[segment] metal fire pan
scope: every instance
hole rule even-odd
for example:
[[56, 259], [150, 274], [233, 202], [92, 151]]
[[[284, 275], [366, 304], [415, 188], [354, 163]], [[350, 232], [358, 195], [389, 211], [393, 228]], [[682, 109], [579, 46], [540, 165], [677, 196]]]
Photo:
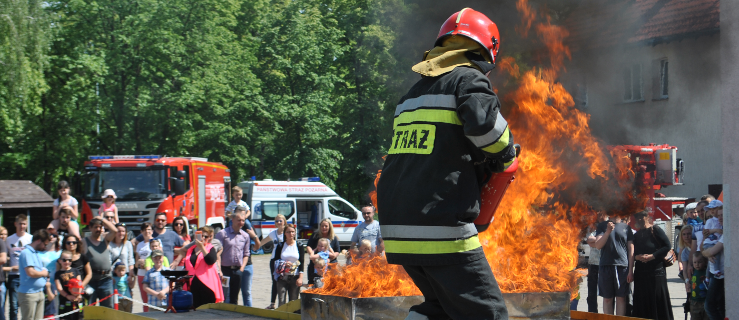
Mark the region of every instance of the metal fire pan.
[[[303, 320], [364, 320], [387, 319], [404, 319], [407, 315], [411, 306], [419, 304], [424, 301], [423, 296], [364, 298], [352, 298], [304, 293], [301, 293], [301, 315]], [[503, 297], [507, 306], [510, 319], [563, 320], [569, 319], [570, 294], [566, 292], [558, 292], [556, 293], [504, 293]]]
[[570, 312], [571, 296], [569, 292], [554, 292], [552, 293], [542, 292], [536, 293], [504, 293], [503, 295], [508, 311], [509, 319], [565, 320], [570, 318]]
[[306, 319], [315, 320], [319, 319], [326, 320], [355, 320], [404, 319], [408, 314], [410, 307], [424, 302], [423, 296], [388, 297], [368, 298], [351, 298], [336, 296], [321, 295], [305, 293], [301, 293], [301, 318]]

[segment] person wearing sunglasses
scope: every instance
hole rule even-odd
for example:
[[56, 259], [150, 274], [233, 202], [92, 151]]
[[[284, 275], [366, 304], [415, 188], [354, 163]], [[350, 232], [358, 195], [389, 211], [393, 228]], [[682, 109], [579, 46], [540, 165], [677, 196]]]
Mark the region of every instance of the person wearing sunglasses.
[[[72, 294], [68, 288], [69, 281], [73, 279], [82, 280], [81, 274], [78, 269], [72, 267], [72, 260], [73, 252], [69, 251], [64, 251], [58, 260], [59, 267], [57, 269], [54, 275], [55, 286], [59, 294], [59, 313], [63, 314], [79, 308], [78, 304], [82, 301], [82, 296], [79, 294]], [[74, 313], [60, 319], [64, 320], [75, 320], [79, 319], [79, 313]]]
[[[167, 214], [164, 212], [159, 212], [155, 214], [155, 220], [153, 232], [153, 237], [161, 240], [162, 249], [167, 260], [171, 262], [174, 261], [174, 251], [176, 247], [183, 247], [184, 243], [183, 239], [178, 234], [171, 230], [166, 230], [167, 220]], [[139, 235], [132, 241], [135, 246], [144, 240], [143, 236]]]
[[[71, 252], [71, 267], [77, 270], [80, 275], [82, 281], [81, 285], [84, 287], [92, 280], [92, 270], [88, 258], [82, 252], [80, 244], [80, 238], [74, 235], [69, 234], [62, 240], [63, 250]], [[61, 266], [58, 262], [57, 269]]]
[[198, 239], [194, 239], [194, 245], [187, 250], [185, 261], [185, 265], [189, 275], [193, 276], [190, 282], [190, 291], [193, 292], [193, 307], [198, 307], [205, 304], [223, 302], [224, 298], [223, 290], [216, 263], [218, 259], [217, 250], [211, 243], [213, 237], [214, 229], [208, 226], [204, 226], [199, 229], [202, 234], [202, 240]]
[[[190, 237], [187, 230], [184, 217], [178, 216], [173, 220], [172, 227], [173, 230], [183, 241], [184, 246], [187, 246], [191, 241]], [[178, 255], [176, 259], [174, 260], [172, 265], [178, 270], [185, 270], [185, 264], [184, 255]], [[179, 249], [179, 247], [175, 247], [175, 249]]]
[[115, 201], [117, 197], [115, 193], [112, 189], [106, 189], [102, 195], [103, 203], [98, 212], [104, 213], [100, 216], [105, 218], [105, 214], [108, 212], [113, 212], [114, 218], [114, 223], [120, 222], [118, 215], [118, 209], [116, 205], [115, 206]]
[[[112, 308], [113, 306], [111, 299], [104, 299], [113, 293], [113, 284], [111, 270], [112, 263], [109, 243], [110, 245], [117, 233], [117, 229], [113, 223], [107, 220], [96, 217], [90, 221], [89, 226], [91, 231], [91, 235], [83, 239], [83, 245], [82, 250], [89, 260], [92, 271], [92, 280], [88, 283], [94, 290], [88, 302], [93, 303], [99, 300], [99, 305], [105, 307]], [[108, 233], [104, 234], [102, 229], [107, 229]]]

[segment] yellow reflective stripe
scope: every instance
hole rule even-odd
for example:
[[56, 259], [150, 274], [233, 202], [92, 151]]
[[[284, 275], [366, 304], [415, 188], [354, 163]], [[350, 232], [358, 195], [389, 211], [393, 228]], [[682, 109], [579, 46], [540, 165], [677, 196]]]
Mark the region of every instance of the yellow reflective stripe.
[[479, 248], [481, 245], [477, 236], [472, 237], [464, 240], [440, 241], [410, 241], [384, 240], [385, 249], [387, 253], [406, 254], [441, 254], [465, 252]]
[[508, 146], [510, 136], [509, 127], [506, 127], [505, 131], [504, 131], [499, 140], [491, 145], [481, 149], [484, 151], [490, 153], [495, 154], [500, 152]]
[[449, 110], [427, 109], [419, 109], [412, 111], [404, 112], [402, 113], [394, 119], [394, 128], [399, 125], [404, 124], [409, 124], [413, 122], [426, 122], [445, 123], [459, 125], [463, 125], [456, 112], [457, 111]]

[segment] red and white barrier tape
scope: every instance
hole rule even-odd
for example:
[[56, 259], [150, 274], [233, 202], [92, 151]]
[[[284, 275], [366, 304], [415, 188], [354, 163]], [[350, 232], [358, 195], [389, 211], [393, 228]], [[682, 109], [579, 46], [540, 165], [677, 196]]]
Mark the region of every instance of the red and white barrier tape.
[[134, 302], [138, 303], [153, 309], [160, 311], [165, 311], [166, 309], [156, 306], [151, 305], [137, 300], [134, 300], [125, 296], [119, 295], [119, 299], [120, 298]]
[[82, 311], [85, 307], [92, 306], [101, 302], [114, 296], [116, 294], [112, 294], [99, 300], [86, 306], [80, 308], [63, 314], [57, 315], [53, 317], [45, 317], [41, 320], [55, 319], [59, 318], [64, 317], [71, 314]]
[[46, 317], [40, 320], [56, 319], [79, 312], [83, 311], [87, 306], [92, 306], [112, 297], [114, 297], [114, 303], [117, 307], [118, 298], [120, 298], [141, 304], [158, 311], [164, 311], [167, 309], [155, 306], [136, 300], [134, 300], [125, 296], [118, 294], [116, 289], [116, 292], [95, 302], [88, 305], [72, 311], [62, 314], [57, 315], [53, 317]]

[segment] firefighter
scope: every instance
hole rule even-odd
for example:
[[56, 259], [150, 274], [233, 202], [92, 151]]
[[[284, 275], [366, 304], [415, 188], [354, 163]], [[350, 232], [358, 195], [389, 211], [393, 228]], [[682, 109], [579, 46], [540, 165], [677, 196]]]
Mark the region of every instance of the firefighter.
[[399, 102], [395, 110], [392, 141], [378, 185], [378, 207], [388, 263], [402, 265], [424, 295], [425, 303], [411, 307], [408, 319], [508, 319], [508, 313], [500, 290], [485, 256], [473, 222], [481, 210], [481, 188], [493, 172], [501, 172], [515, 160], [516, 154], [511, 133], [505, 120], [500, 113], [500, 103], [487, 77], [494, 66], [501, 41], [496, 25], [482, 13], [466, 8], [452, 15], [442, 26], [433, 49], [425, 53], [423, 60], [411, 69], [423, 76]]

